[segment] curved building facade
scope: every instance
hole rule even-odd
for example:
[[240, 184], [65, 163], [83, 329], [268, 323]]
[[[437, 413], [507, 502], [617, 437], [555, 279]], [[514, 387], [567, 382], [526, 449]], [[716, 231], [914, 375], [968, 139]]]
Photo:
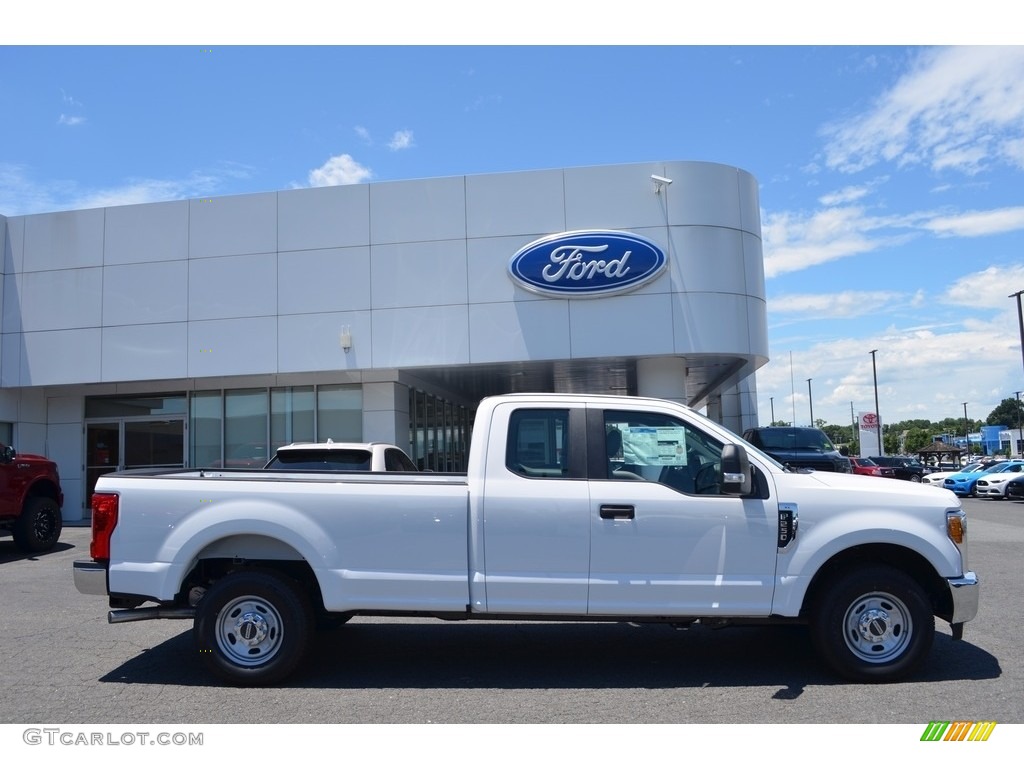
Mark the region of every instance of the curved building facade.
[[667, 397], [701, 409], [736, 432], [757, 424], [753, 373], [769, 359], [758, 190], [754, 177], [739, 168], [704, 162], [668, 161], [362, 184], [0, 218], [3, 258], [0, 333], [0, 437], [22, 452], [45, 453], [58, 462], [65, 487], [65, 519], [88, 517], [88, 496], [97, 476], [121, 468], [156, 466], [260, 466], [279, 444], [302, 440], [383, 440], [403, 446], [423, 468], [460, 471], [476, 402], [485, 395], [517, 391], [614, 392]]

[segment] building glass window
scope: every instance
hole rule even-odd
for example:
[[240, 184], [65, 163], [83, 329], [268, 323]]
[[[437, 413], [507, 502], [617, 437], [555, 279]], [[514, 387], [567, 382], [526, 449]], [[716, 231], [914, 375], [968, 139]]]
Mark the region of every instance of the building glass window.
[[466, 468], [471, 412], [464, 407], [418, 390], [409, 389], [410, 440], [411, 456], [419, 469], [441, 472], [464, 472]]
[[0, 444], [7, 446], [13, 446], [13, 424], [9, 422], [0, 422]]
[[268, 421], [268, 394], [266, 389], [248, 389], [225, 391], [224, 426], [224, 466], [228, 468], [261, 468], [267, 463]]
[[218, 466], [221, 461], [222, 415], [222, 396], [220, 391], [193, 392], [190, 399], [190, 462], [191, 466], [206, 467]]
[[362, 442], [362, 390], [360, 385], [333, 385], [317, 387], [317, 439], [321, 442], [331, 439], [337, 442]]
[[182, 392], [173, 394], [129, 395], [94, 397], [85, 398], [85, 419], [141, 417], [173, 415], [182, 415], [186, 413], [186, 397]]
[[298, 442], [313, 442], [315, 438], [315, 400], [313, 386], [277, 388], [271, 390], [270, 438], [272, 454], [280, 446]]

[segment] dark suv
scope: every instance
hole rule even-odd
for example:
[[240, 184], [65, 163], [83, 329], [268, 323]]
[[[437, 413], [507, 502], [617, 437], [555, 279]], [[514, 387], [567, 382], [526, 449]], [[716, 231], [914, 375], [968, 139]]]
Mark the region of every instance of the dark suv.
[[921, 478], [932, 470], [919, 462], [911, 458], [898, 456], [873, 456], [869, 458], [881, 466], [894, 468], [896, 479], [908, 480], [912, 482], [921, 482]]
[[783, 464], [793, 468], [801, 468], [825, 471], [852, 473], [852, 466], [850, 460], [838, 451], [824, 432], [820, 429], [807, 427], [765, 427], [746, 430], [742, 436], [749, 442]]

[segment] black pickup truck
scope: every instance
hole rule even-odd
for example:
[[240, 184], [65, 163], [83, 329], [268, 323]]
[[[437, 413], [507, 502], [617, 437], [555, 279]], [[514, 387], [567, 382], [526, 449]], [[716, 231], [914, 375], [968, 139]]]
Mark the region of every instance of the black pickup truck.
[[932, 470], [919, 462], [909, 457], [895, 456], [873, 456], [869, 458], [881, 466], [886, 466], [895, 469], [895, 478], [906, 480], [913, 482], [920, 482], [923, 476], [930, 473]]
[[813, 470], [852, 473], [852, 466], [850, 460], [839, 452], [825, 433], [820, 429], [808, 427], [763, 427], [746, 430], [743, 435], [744, 439], [785, 465], [795, 469], [809, 469]]

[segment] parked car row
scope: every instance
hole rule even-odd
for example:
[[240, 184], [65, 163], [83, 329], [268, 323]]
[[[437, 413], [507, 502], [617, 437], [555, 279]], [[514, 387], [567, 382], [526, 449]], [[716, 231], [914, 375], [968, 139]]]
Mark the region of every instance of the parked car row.
[[936, 471], [911, 458], [894, 456], [874, 456], [865, 458], [850, 458], [854, 473], [865, 475], [902, 479], [947, 489], [961, 497], [969, 497], [999, 499], [1024, 499], [1024, 460], [1011, 460], [982, 459], [967, 465], [956, 471]]
[[959, 472], [945, 473], [941, 480], [941, 486], [962, 497], [968, 496], [983, 498], [1005, 498], [1009, 496], [1007, 487], [1009, 483], [1024, 476], [1024, 461], [1004, 461], [986, 465], [982, 461], [969, 465]]
[[901, 456], [871, 456], [871, 460], [880, 466], [893, 468], [896, 478], [913, 482], [922, 482], [923, 478], [931, 472], [931, 468], [914, 459]]

